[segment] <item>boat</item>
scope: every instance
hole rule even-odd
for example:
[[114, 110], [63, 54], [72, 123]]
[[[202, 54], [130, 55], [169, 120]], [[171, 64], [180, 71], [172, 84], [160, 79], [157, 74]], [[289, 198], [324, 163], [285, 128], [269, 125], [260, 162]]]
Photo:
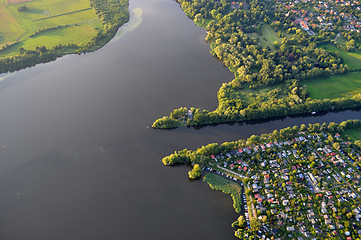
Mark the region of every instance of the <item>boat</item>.
[[310, 113], [313, 115], [317, 113], [314, 111]]

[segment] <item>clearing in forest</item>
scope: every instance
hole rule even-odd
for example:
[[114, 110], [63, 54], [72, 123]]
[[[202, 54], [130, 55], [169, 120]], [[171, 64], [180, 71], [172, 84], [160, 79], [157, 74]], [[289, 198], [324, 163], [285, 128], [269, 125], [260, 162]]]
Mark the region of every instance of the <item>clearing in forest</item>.
[[328, 44], [321, 47], [325, 49], [326, 50], [332, 52], [338, 52], [341, 56], [343, 59], [345, 64], [347, 64], [350, 68], [352, 70], [356, 70], [361, 69], [361, 50], [356, 50], [352, 52], [348, 52], [340, 49], [335, 46], [336, 45], [330, 44]]
[[251, 33], [247, 33], [247, 35], [251, 38], [260, 40], [259, 41], [259, 45], [265, 47], [269, 46], [272, 50], [275, 50], [274, 43], [275, 41], [279, 41], [280, 43], [281, 39], [277, 36], [277, 34], [272, 28], [269, 24], [263, 24], [261, 28], [261, 32], [260, 34], [255, 32]]
[[354, 129], [349, 129], [345, 130], [345, 134], [351, 137], [352, 141], [361, 140], [361, 128], [352, 128]]
[[271, 26], [267, 24], [265, 24], [262, 26], [261, 33], [262, 31], [262, 36], [260, 36], [260, 41], [259, 43], [263, 46], [268, 46], [272, 49], [274, 50], [274, 42], [276, 41], [280, 41], [280, 38], [278, 38], [277, 33], [273, 30]]

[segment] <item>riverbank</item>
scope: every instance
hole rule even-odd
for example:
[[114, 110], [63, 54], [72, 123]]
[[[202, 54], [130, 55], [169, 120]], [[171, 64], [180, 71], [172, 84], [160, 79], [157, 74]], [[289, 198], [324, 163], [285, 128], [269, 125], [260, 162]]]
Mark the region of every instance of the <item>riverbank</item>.
[[[192, 113], [192, 118], [188, 112], [180, 116], [178, 108], [167, 116], [158, 119], [153, 123], [153, 127], [159, 129], [166, 129], [184, 126], [195, 126], [263, 119], [324, 111], [341, 110], [359, 108], [361, 104], [361, 89], [357, 80], [359, 75], [350, 71], [360, 71], [361, 56], [359, 50], [353, 50], [349, 52], [340, 49], [336, 52], [331, 36], [336, 35], [332, 31], [325, 35], [321, 31], [314, 35], [308, 35], [295, 25], [289, 26], [285, 18], [282, 23], [288, 27], [280, 27], [275, 23], [280, 21], [275, 17], [281, 9], [275, 10], [269, 3], [262, 3], [259, 7], [272, 15], [265, 17], [271, 20], [261, 21], [252, 15], [259, 10], [254, 6], [239, 6], [217, 3], [199, 4], [195, 1], [189, 1], [177, 0], [180, 5], [189, 18], [193, 19], [195, 23], [207, 31], [206, 41], [210, 44], [211, 54], [222, 62], [234, 75], [234, 80], [223, 84], [217, 93], [218, 107], [214, 111], [195, 107], [189, 109]], [[341, 81], [344, 85], [342, 88], [338, 87]], [[200, 10], [202, 5], [206, 10]], [[344, 35], [349, 33], [344, 31]]]
[[[3, 17], [13, 18], [13, 25], [20, 25], [25, 31], [19, 35], [13, 34], [17, 38], [14, 42], [9, 42], [3, 45], [0, 51], [0, 73], [11, 72], [15, 71], [41, 63], [52, 61], [62, 56], [69, 54], [80, 54], [95, 51], [102, 47], [114, 37], [121, 26], [129, 20], [129, 0], [113, 0], [101, 1], [97, 0], [72, 2], [68, 4], [63, 4], [61, 0], [55, 3], [44, 0], [41, 2], [30, 2], [7, 5], [3, 2], [1, 7], [8, 11], [8, 15]], [[30, 21], [27, 15], [31, 16]], [[4, 39], [9, 41], [12, 39]]]
[[[359, 236], [358, 227], [349, 226], [359, 226], [360, 210], [356, 208], [361, 204], [359, 183], [361, 178], [361, 148], [356, 144], [352, 143], [347, 135], [354, 130], [359, 131], [361, 125], [361, 121], [357, 119], [336, 123], [313, 124], [290, 127], [259, 136], [253, 135], [247, 139], [220, 144], [211, 144], [199, 148], [195, 151], [185, 150], [177, 152], [162, 159], [165, 165], [182, 164], [194, 165], [199, 164], [208, 170], [227, 176], [230, 180], [208, 173], [204, 178], [211, 188], [232, 195], [236, 212], [241, 212], [238, 204], [242, 204], [240, 189], [237, 178], [242, 180], [245, 190], [246, 203], [244, 207], [247, 224], [236, 222], [231, 225], [236, 228], [235, 236], [241, 239], [247, 238], [251, 239], [264, 237], [294, 237], [303, 236], [307, 237], [320, 236], [324, 238], [329, 236], [329, 229], [333, 229], [332, 236], [345, 235], [355, 237]], [[338, 214], [332, 216], [328, 215], [330, 211]], [[318, 221], [318, 228], [313, 226]], [[342, 206], [336, 202], [343, 202]]]

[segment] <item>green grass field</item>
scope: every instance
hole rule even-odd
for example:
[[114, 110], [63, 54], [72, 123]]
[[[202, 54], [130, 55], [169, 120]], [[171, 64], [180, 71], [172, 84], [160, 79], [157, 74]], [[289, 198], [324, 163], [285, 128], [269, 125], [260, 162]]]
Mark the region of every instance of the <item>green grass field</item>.
[[17, 44], [11, 48], [5, 50], [1, 52], [2, 56], [10, 56], [15, 52], [19, 52], [20, 47], [27, 49], [35, 49], [40, 43], [48, 48], [54, 47], [60, 44], [65, 45], [75, 43], [81, 45], [86, 43], [98, 32], [91, 27], [87, 25], [81, 25], [79, 26], [66, 27], [59, 29], [46, 31], [24, 41]]
[[339, 38], [338, 36], [336, 42], [341, 45], [345, 46], [347, 41], [343, 36], [339, 36]]
[[261, 31], [262, 31], [262, 35], [260, 37], [258, 33], [247, 33], [247, 34], [250, 38], [257, 39], [259, 38], [259, 44], [264, 47], [265, 47], [269, 46], [272, 50], [275, 50], [274, 43], [276, 41], [280, 41], [282, 39], [278, 38], [277, 33], [273, 30], [271, 26], [267, 24], [265, 24], [264, 26], [263, 24]]
[[[10, 56], [18, 53], [20, 47], [32, 50], [39, 46], [45, 46], [49, 48], [53, 47], [59, 44], [71, 44], [82, 45], [95, 36], [102, 27], [101, 22], [90, 7], [90, 0], [38, 0], [24, 3], [12, 4], [6, 6], [4, 0], [0, 0], [4, 4], [0, 6], [0, 11], [6, 11], [10, 13], [7, 16], [12, 16], [12, 21], [14, 21], [13, 28], [18, 30], [7, 30], [12, 32], [13, 37], [9, 39], [0, 38], [0, 44], [10, 43], [19, 38], [20, 43], [3, 51], [0, 51], [0, 57]], [[42, 32], [32, 37], [28, 37], [42, 29], [58, 27], [59, 26], [66, 26], [61, 28]], [[24, 6], [28, 7], [26, 11], [19, 11], [18, 8]], [[6, 15], [0, 15], [0, 20], [4, 19]], [[0, 22], [0, 36], [2, 27]]]
[[361, 140], [361, 128], [357, 128], [359, 129], [345, 130], [345, 134], [351, 137], [352, 141]]
[[344, 61], [344, 63], [348, 65], [349, 66], [351, 70], [361, 69], [361, 50], [357, 50], [353, 52], [347, 52], [338, 48], [331, 44], [328, 44], [321, 47], [327, 50], [327, 51], [334, 52], [339, 52]]
[[332, 76], [328, 78], [317, 79], [310, 81], [304, 82], [310, 94], [311, 98], [322, 99], [326, 98], [331, 99], [347, 96], [357, 93], [361, 93], [361, 72], [354, 72], [344, 75]]
[[208, 173], [204, 178], [203, 181], [209, 184], [210, 187], [215, 190], [221, 191], [224, 193], [231, 195], [233, 200], [233, 205], [237, 213], [241, 212], [243, 203], [242, 202], [242, 189], [240, 185], [230, 180], [229, 180], [217, 175]]
[[6, 43], [10, 43], [16, 41], [19, 36], [25, 32], [25, 31], [22, 27], [13, 16], [11, 12], [6, 8], [5, 3], [6, 5], [6, 0], [0, 0], [0, 47]]
[[276, 41], [280, 41], [281, 40], [277, 37], [277, 33], [273, 30], [271, 26], [267, 24], [266, 24], [262, 26], [262, 36], [260, 36], [260, 44], [263, 46], [269, 46], [273, 51], [274, 49], [274, 44], [272, 44]]

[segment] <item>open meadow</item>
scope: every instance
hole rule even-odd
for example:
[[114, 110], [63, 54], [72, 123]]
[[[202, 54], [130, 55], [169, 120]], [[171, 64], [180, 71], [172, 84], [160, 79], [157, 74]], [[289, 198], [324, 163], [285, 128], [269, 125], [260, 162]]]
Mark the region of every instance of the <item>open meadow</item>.
[[267, 24], [263, 24], [265, 25], [262, 25], [262, 36], [260, 36], [260, 44], [263, 46], [268, 46], [272, 49], [274, 50], [274, 42], [276, 41], [280, 41], [280, 38], [277, 37], [277, 33], [273, 30], [271, 26]]
[[[0, 51], [0, 57], [10, 56], [18, 53], [21, 47], [27, 50], [34, 50], [36, 47], [43, 46], [50, 48], [60, 44], [64, 45], [69, 44], [81, 45], [87, 43], [91, 38], [95, 37], [102, 27], [102, 24], [90, 6], [90, 0], [39, 0], [35, 1], [21, 0], [0, 0], [0, 13], [4, 12], [5, 14], [0, 14], [0, 47], [18, 41], [19, 43], [4, 50]], [[6, 19], [7, 24], [3, 23]]]
[[0, 0], [0, 47], [4, 44], [13, 42], [17, 40], [17, 38], [25, 32], [24, 28], [22, 27], [14, 17], [11, 12], [6, 6], [6, 1], [4, 0]]
[[327, 50], [327, 51], [334, 52], [338, 52], [343, 59], [345, 64], [347, 64], [350, 68], [352, 70], [356, 70], [361, 69], [361, 50], [356, 50], [353, 52], [349, 52], [342, 50], [338, 48], [332, 44], [328, 44], [321, 47]]
[[321, 78], [305, 82], [306, 86], [311, 98], [320, 99], [325, 99], [323, 98], [332, 99], [352, 95], [361, 92], [361, 72], [352, 72], [345, 75], [332, 76], [328, 78]]
[[273, 30], [271, 26], [267, 24], [263, 24], [261, 29], [262, 35], [260, 35], [256, 33], [247, 33], [247, 35], [251, 38], [255, 39], [259, 38], [259, 44], [264, 47], [270, 46], [269, 47], [273, 50], [275, 50], [274, 42], [277, 41], [282, 41], [280, 40], [282, 39], [278, 38], [277, 33]]
[[351, 139], [352, 141], [361, 140], [361, 128], [356, 128], [354, 129], [349, 129], [345, 130], [345, 134], [347, 134], [350, 138], [351, 136]]

